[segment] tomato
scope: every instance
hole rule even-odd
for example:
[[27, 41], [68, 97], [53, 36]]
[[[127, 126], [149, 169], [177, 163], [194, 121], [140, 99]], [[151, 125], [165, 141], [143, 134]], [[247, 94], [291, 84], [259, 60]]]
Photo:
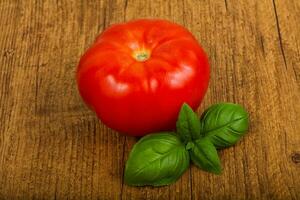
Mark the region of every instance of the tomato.
[[87, 105], [94, 111], [104, 124], [124, 134], [135, 136], [141, 136], [148, 133], [169, 130], [175, 128], [177, 116], [181, 106], [184, 102], [188, 103], [194, 110], [198, 107], [206, 92], [209, 80], [209, 65], [207, 57], [205, 53], [195, 38], [188, 30], [181, 26], [165, 20], [158, 20], [142, 19], [114, 25], [107, 29], [99, 35], [92, 46], [85, 52], [80, 61], [77, 70], [77, 82], [80, 94]]

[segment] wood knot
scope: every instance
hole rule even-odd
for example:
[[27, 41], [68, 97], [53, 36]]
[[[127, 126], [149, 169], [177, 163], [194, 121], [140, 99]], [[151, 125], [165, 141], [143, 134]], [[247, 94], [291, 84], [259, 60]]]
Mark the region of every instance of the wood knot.
[[300, 162], [300, 153], [296, 152], [294, 153], [292, 153], [291, 157], [292, 161], [296, 164], [299, 164]]
[[8, 58], [13, 57], [14, 53], [15, 50], [13, 49], [6, 49], [4, 52], [3, 56], [6, 58]]

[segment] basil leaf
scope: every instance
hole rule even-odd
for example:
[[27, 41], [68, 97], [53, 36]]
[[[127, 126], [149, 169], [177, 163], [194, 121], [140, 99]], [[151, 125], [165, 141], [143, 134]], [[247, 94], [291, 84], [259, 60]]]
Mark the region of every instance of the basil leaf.
[[201, 124], [200, 124], [198, 116], [196, 114], [188, 104], [184, 103], [181, 108], [180, 112], [179, 113], [178, 119], [176, 124], [177, 132], [179, 135], [184, 144], [186, 144], [190, 141], [200, 138], [200, 134]]
[[156, 134], [151, 134], [144, 137], [135, 144], [130, 154], [126, 164], [124, 176], [125, 183], [129, 185], [137, 186], [141, 186], [148, 185], [157, 186], [168, 185], [176, 181], [185, 171], [188, 168], [190, 160], [188, 151], [186, 150], [184, 146], [176, 135], [172, 133], [158, 133]]
[[220, 159], [219, 159], [217, 151], [214, 145], [207, 138], [204, 138], [194, 141], [194, 146], [190, 151], [190, 155], [191, 159], [195, 165], [204, 170], [210, 172], [217, 174], [220, 174], [222, 170], [221, 167]]
[[218, 148], [223, 148], [231, 146], [237, 142], [246, 132], [248, 128], [248, 115], [244, 108], [238, 104], [226, 103], [221, 103], [212, 106], [205, 111], [201, 118], [201, 127], [202, 125], [201, 132]]

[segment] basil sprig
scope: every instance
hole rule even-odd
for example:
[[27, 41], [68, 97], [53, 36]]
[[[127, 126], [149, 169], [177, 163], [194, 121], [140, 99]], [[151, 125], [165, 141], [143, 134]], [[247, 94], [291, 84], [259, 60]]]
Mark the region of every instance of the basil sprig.
[[124, 179], [126, 184], [134, 186], [141, 186], [148, 185], [157, 186], [168, 185], [176, 181], [187, 169], [191, 160], [194, 164], [203, 170], [217, 174], [221, 173], [222, 169], [217, 149], [225, 148], [233, 145], [239, 141], [241, 137], [245, 134], [248, 128], [248, 115], [244, 108], [237, 104], [227, 103], [216, 104], [207, 109], [203, 114], [199, 120], [196, 114], [188, 105], [184, 103], [181, 108], [176, 125], [177, 133], [170, 132], [156, 133], [145, 136], [135, 144], [130, 154], [125, 168]]

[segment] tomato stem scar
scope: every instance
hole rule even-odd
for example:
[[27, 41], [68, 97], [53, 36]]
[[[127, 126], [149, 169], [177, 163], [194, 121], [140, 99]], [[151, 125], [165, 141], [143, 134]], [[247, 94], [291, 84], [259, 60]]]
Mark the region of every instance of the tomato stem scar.
[[133, 53], [133, 55], [134, 59], [139, 62], [143, 62], [149, 59], [150, 57], [150, 52], [146, 50], [140, 50]]

